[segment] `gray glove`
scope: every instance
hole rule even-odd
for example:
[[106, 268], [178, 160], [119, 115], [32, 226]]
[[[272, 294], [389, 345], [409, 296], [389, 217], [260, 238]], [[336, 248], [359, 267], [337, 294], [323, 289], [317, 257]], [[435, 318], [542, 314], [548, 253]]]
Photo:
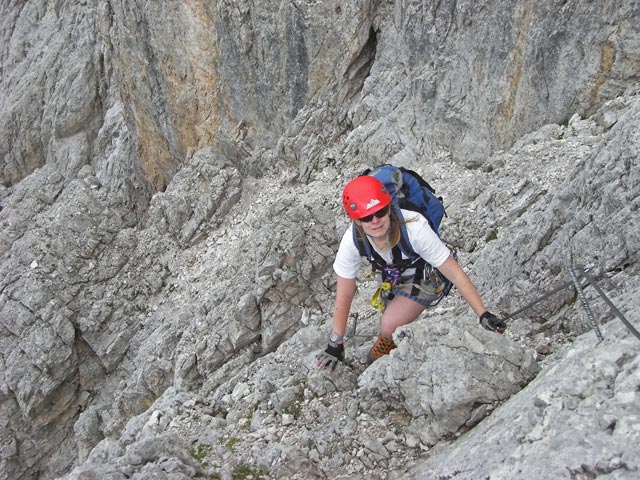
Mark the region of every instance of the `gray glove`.
[[327, 347], [324, 352], [320, 353], [317, 357], [318, 363], [318, 369], [327, 368], [331, 372], [334, 370], [338, 362], [344, 362], [344, 345], [336, 343], [330, 341]]
[[480, 323], [485, 329], [499, 333], [503, 333], [506, 328], [506, 323], [488, 311], [487, 311], [481, 315], [479, 321]]

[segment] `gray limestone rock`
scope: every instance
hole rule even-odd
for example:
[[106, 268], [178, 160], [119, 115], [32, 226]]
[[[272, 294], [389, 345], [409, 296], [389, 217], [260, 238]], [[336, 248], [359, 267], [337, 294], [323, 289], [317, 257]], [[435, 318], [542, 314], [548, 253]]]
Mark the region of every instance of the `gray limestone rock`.
[[461, 431], [474, 426], [484, 415], [522, 389], [537, 373], [538, 367], [531, 353], [500, 335], [484, 331], [480, 326], [461, 328], [453, 318], [421, 322], [396, 332], [395, 338], [398, 348], [368, 369], [359, 379], [361, 402], [361, 407], [373, 415], [382, 416], [390, 411], [405, 410], [412, 419], [411, 429], [424, 445], [432, 446], [440, 440], [452, 438]]
[[[505, 338], [483, 332], [455, 294], [397, 335], [399, 349], [367, 370], [364, 358], [378, 327], [368, 304], [374, 282], [362, 280], [354, 307], [360, 328], [347, 342], [347, 361], [333, 376], [316, 370], [315, 355], [326, 343], [334, 280], [330, 264], [346, 224], [340, 205], [341, 186], [366, 166], [389, 161], [418, 170], [444, 196], [449, 215], [442, 230], [446, 239], [459, 245], [460, 258], [491, 309], [506, 314], [566, 279], [570, 259], [589, 265], [622, 311], [637, 323], [638, 167], [640, 104], [638, 99], [639, 13], [637, 2], [409, 2], [140, 2], [51, 2], [35, 0], [0, 5], [0, 402], [0, 476], [10, 478], [179, 478], [257, 476], [280, 478], [411, 478], [424, 471], [444, 476], [474, 472], [506, 478], [526, 467], [540, 476], [631, 478], [637, 474], [636, 450], [637, 365], [635, 348], [611, 322], [604, 329], [608, 349], [593, 347], [590, 327], [569, 288], [513, 320]], [[590, 288], [585, 292], [598, 319], [607, 320], [608, 308]], [[482, 434], [510, 442], [504, 451], [483, 444]], [[548, 461], [560, 442], [568, 449]], [[482, 456], [483, 467], [468, 452]]]
[[582, 336], [572, 346], [561, 353], [554, 364], [541, 372], [533, 382], [472, 431], [462, 436], [447, 451], [437, 452], [426, 461], [412, 469], [410, 476], [425, 478], [445, 476], [455, 479], [466, 479], [490, 477], [497, 479], [546, 477], [551, 478], [602, 476], [606, 478], [634, 478], [638, 472], [638, 427], [640, 423], [640, 410], [638, 406], [639, 358], [640, 342], [625, 329], [620, 321], [612, 321], [603, 329], [606, 339], [600, 344], [591, 332]]

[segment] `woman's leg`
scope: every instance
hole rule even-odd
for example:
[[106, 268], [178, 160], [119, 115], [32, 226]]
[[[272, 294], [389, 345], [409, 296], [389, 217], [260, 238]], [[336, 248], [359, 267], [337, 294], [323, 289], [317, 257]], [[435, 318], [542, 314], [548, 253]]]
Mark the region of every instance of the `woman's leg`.
[[370, 364], [381, 357], [387, 354], [396, 347], [392, 339], [392, 335], [398, 326], [407, 324], [415, 320], [420, 313], [426, 308], [422, 305], [410, 299], [400, 296], [396, 296], [393, 300], [388, 303], [380, 321], [380, 335], [368, 354], [368, 363]]
[[387, 305], [384, 312], [381, 317], [380, 324], [380, 333], [385, 337], [390, 339], [397, 327], [410, 323], [416, 319], [425, 309], [426, 307], [410, 299], [396, 295]]

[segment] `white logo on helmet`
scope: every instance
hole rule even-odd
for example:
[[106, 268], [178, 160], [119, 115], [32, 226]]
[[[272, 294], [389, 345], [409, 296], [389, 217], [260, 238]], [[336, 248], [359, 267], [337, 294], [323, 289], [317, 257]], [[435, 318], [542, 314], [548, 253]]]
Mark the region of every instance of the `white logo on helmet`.
[[374, 198], [373, 200], [372, 198], [366, 206], [366, 210], [368, 210], [374, 207], [380, 203], [380, 200]]

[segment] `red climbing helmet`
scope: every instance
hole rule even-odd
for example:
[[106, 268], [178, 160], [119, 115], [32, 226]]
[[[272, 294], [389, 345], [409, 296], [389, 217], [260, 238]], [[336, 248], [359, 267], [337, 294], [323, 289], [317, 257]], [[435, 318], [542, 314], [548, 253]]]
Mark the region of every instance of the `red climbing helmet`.
[[345, 210], [350, 219], [354, 220], [362, 218], [372, 214], [382, 209], [391, 203], [392, 199], [381, 181], [371, 176], [366, 175], [355, 178], [344, 187], [342, 199]]

